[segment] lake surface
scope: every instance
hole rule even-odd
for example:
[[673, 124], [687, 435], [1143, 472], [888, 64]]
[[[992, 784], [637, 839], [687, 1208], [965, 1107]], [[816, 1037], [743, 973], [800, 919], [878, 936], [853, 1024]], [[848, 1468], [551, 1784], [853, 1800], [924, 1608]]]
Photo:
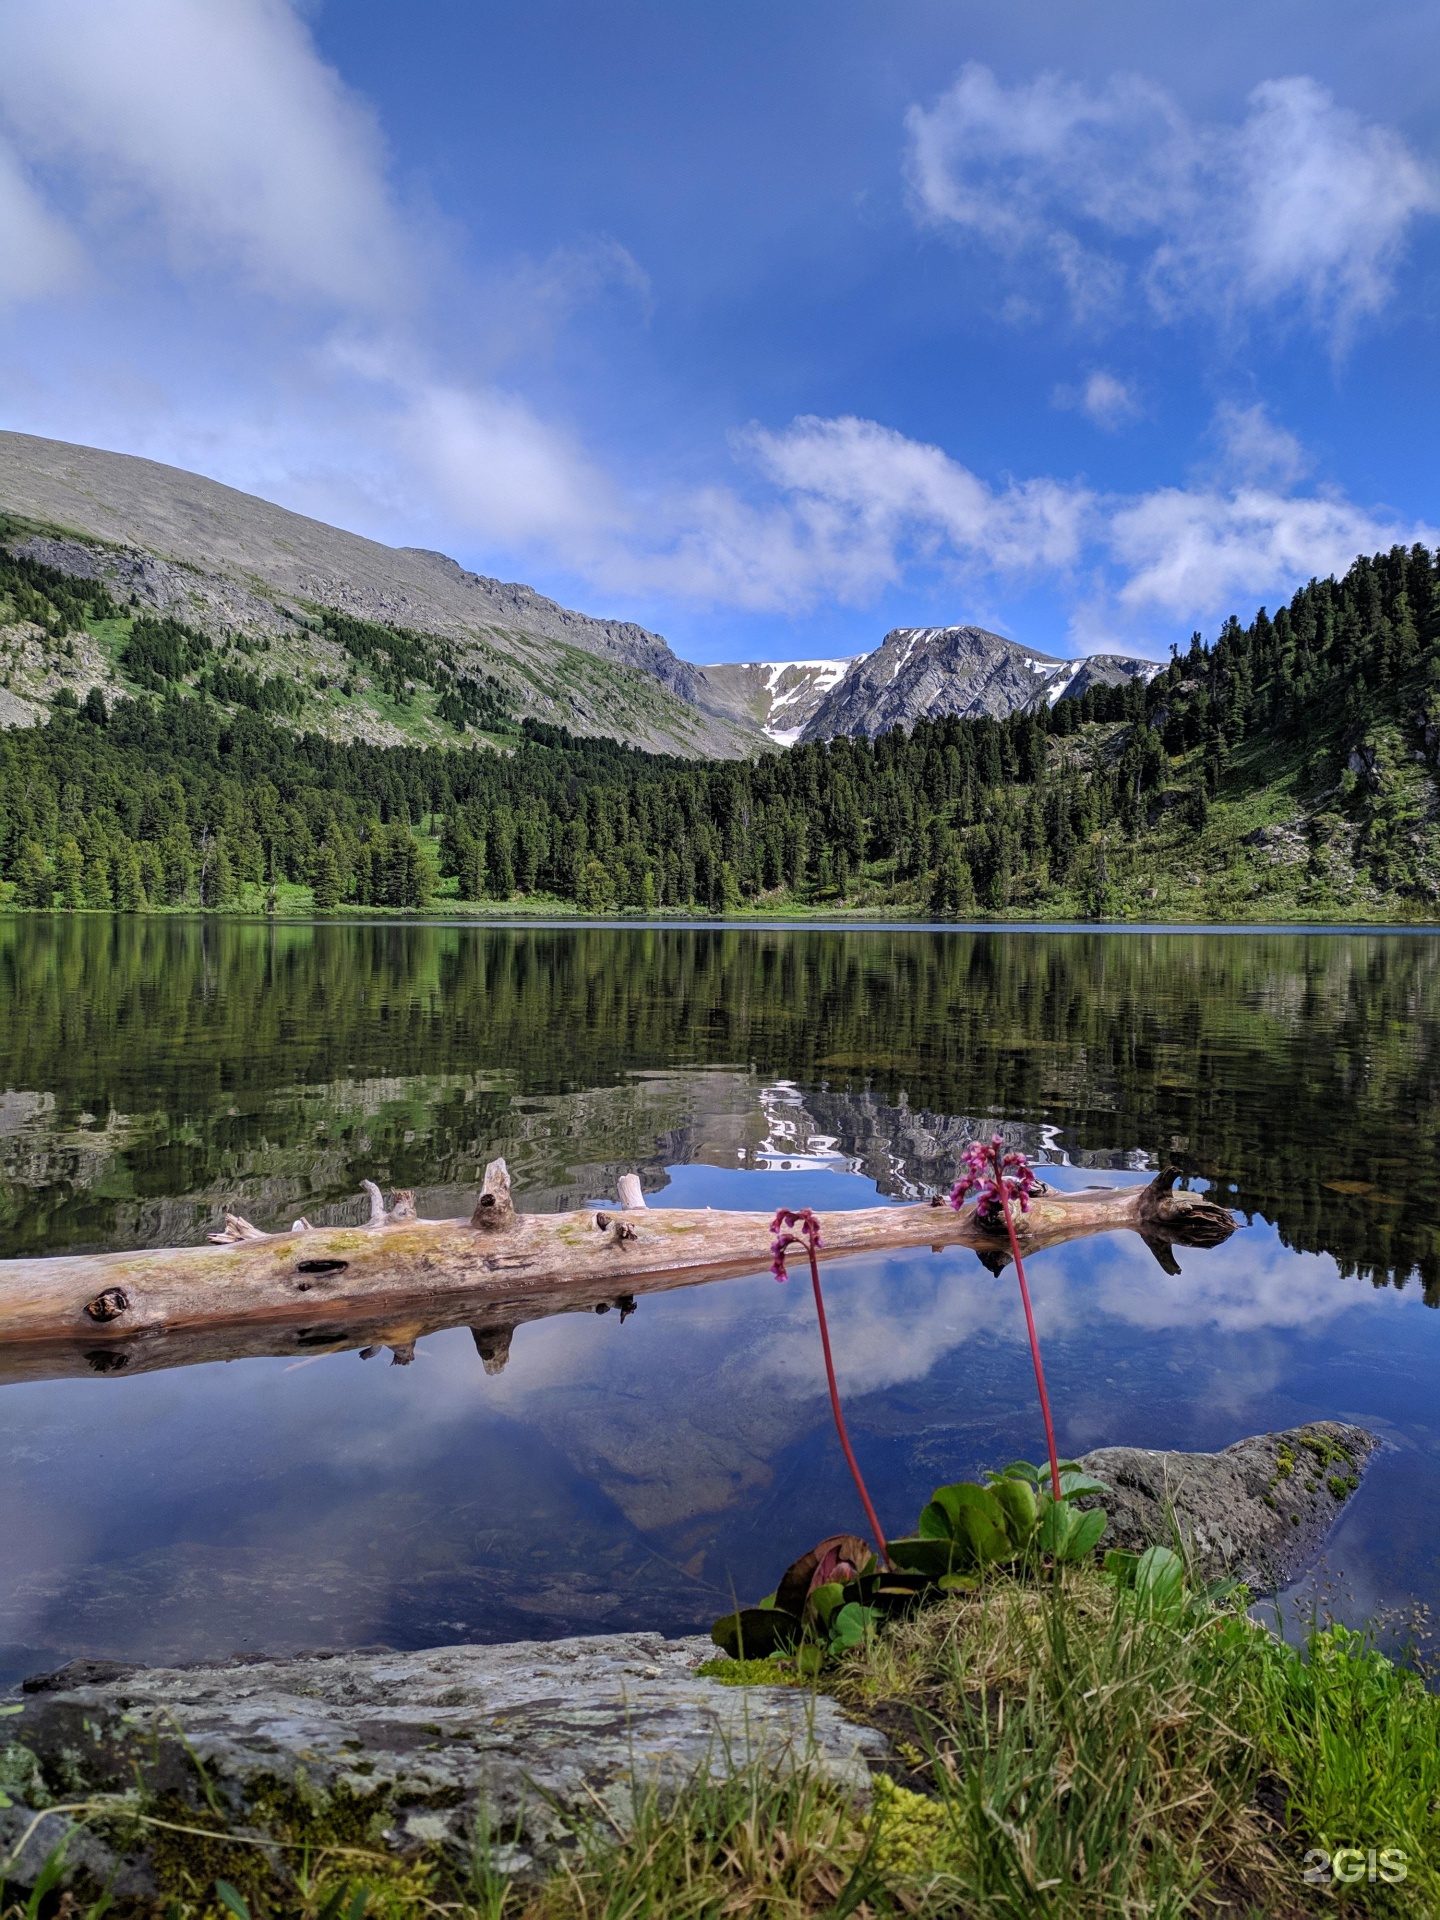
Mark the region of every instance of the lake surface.
[[[1346, 1618], [1440, 1597], [1440, 938], [1418, 935], [221, 924], [173, 919], [0, 917], [0, 1257], [200, 1241], [229, 1205], [264, 1227], [363, 1218], [360, 1179], [416, 1189], [422, 1215], [469, 1213], [484, 1162], [504, 1153], [522, 1207], [544, 1210], [606, 1197], [629, 1169], [673, 1206], [865, 1205], [948, 1190], [962, 1143], [1001, 1124], [1061, 1184], [1132, 1180], [1172, 1159], [1225, 1196], [1248, 1223], [1221, 1250], [1179, 1250], [1183, 1274], [1168, 1277], [1134, 1234], [1103, 1236], [1038, 1255], [1029, 1265], [1061, 1444], [1209, 1447], [1314, 1417], [1360, 1420], [1387, 1441], [1313, 1579]], [[641, 1298], [635, 1313], [566, 1313], [477, 1337], [462, 1326], [421, 1339], [412, 1365], [354, 1351], [167, 1366], [163, 1350], [113, 1371], [31, 1379], [0, 1318], [0, 1681], [86, 1654], [155, 1662], [256, 1650], [488, 1640], [645, 1626], [681, 1632], [771, 1588], [790, 1557], [861, 1516], [831, 1428], [808, 1283], [775, 1284], [762, 1241], [753, 1275]], [[955, 1250], [843, 1259], [827, 1267], [827, 1298], [850, 1428], [883, 1516], [900, 1531], [936, 1485], [1043, 1447], [1014, 1282]]]

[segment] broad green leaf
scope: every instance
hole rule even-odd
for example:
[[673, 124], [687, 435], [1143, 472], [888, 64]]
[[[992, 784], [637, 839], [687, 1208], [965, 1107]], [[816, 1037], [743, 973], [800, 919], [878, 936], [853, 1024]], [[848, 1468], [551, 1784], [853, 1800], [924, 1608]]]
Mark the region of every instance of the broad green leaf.
[[839, 1582], [827, 1582], [812, 1591], [809, 1597], [809, 1604], [821, 1622], [828, 1626], [832, 1617], [844, 1603], [844, 1585]]
[[985, 1506], [970, 1502], [961, 1511], [957, 1531], [970, 1550], [971, 1557], [982, 1566], [1014, 1557], [1016, 1549], [1005, 1524], [1004, 1510], [991, 1498]]
[[879, 1624], [883, 1616], [875, 1609], [851, 1602], [842, 1608], [836, 1618], [831, 1631], [831, 1648], [837, 1651], [845, 1651], [861, 1644], [870, 1628]]
[[1040, 1550], [1059, 1558], [1064, 1558], [1073, 1520], [1075, 1516], [1065, 1504], [1048, 1500], [1042, 1503], [1037, 1539]]
[[1154, 1546], [1142, 1553], [1136, 1565], [1134, 1583], [1137, 1594], [1154, 1608], [1168, 1609], [1180, 1601], [1184, 1590], [1184, 1565], [1179, 1556], [1170, 1549], [1162, 1546]]
[[1048, 1469], [1020, 1459], [987, 1477], [992, 1481], [1007, 1479], [1016, 1479], [1026, 1482], [1032, 1486], [1038, 1486]]
[[944, 1538], [924, 1537], [908, 1537], [889, 1542], [891, 1559], [898, 1568], [936, 1578], [949, 1572], [956, 1555], [956, 1543], [948, 1536]]
[[1102, 1537], [1107, 1523], [1107, 1517], [1101, 1508], [1072, 1514], [1072, 1524], [1067, 1545], [1067, 1557], [1077, 1561], [1088, 1558], [1094, 1552]]
[[1038, 1507], [1034, 1489], [1026, 1482], [1017, 1478], [1004, 1478], [995, 1481], [988, 1490], [1004, 1514], [1006, 1525], [1013, 1542], [1022, 1547], [1027, 1543], [1037, 1524], [1038, 1518]]
[[767, 1609], [758, 1607], [739, 1610], [716, 1621], [711, 1630], [711, 1639], [733, 1658], [763, 1659], [780, 1650], [789, 1650], [801, 1637], [801, 1622], [788, 1613], [775, 1607]]
[[954, 1535], [954, 1515], [937, 1500], [932, 1500], [923, 1508], [919, 1517], [918, 1530], [920, 1538], [935, 1541], [950, 1541]]
[[1112, 1491], [1110, 1487], [1093, 1476], [1078, 1470], [1065, 1470], [1060, 1474], [1061, 1499], [1071, 1500], [1082, 1495], [1108, 1493]]

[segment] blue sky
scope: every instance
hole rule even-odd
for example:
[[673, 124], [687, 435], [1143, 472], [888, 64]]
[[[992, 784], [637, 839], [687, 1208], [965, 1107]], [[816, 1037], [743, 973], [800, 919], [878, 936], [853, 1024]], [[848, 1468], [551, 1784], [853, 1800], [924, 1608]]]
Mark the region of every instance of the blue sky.
[[0, 0], [0, 424], [166, 459], [393, 543], [442, 547], [478, 570], [526, 580], [577, 607], [644, 620], [692, 659], [812, 657], [868, 649], [893, 625], [976, 620], [1058, 654], [1108, 647], [1153, 655], [1392, 539], [1438, 539], [1436, 311], [1440, 298], [1440, 10], [1424, 5], [1248, 4], [1185, 10], [1127, 3], [685, 4], [290, 3], [286, 0]]

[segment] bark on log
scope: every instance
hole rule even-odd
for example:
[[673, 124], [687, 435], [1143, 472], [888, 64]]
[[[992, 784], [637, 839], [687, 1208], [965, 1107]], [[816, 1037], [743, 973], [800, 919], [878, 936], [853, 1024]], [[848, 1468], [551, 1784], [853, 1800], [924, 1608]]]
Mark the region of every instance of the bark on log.
[[[265, 1234], [234, 1214], [208, 1246], [0, 1262], [0, 1356], [22, 1343], [83, 1342], [88, 1365], [105, 1372], [95, 1356], [138, 1337], [289, 1325], [284, 1351], [293, 1351], [297, 1322], [320, 1350], [352, 1343], [346, 1332], [363, 1321], [372, 1341], [400, 1346], [438, 1325], [511, 1323], [577, 1305], [757, 1271], [767, 1263], [769, 1214], [644, 1207], [620, 1218], [590, 1209], [550, 1215], [516, 1215], [504, 1161], [495, 1161], [471, 1220], [420, 1221], [408, 1193], [387, 1211], [376, 1188], [369, 1225]], [[1164, 1264], [1171, 1244], [1216, 1245], [1235, 1229], [1230, 1212], [1202, 1195], [1175, 1190], [1173, 1170], [1144, 1186], [1062, 1194], [1041, 1188], [1017, 1223], [1022, 1250], [1032, 1252], [1082, 1236], [1125, 1228], [1140, 1233]], [[907, 1247], [970, 1245], [997, 1271], [1007, 1257], [1003, 1238], [976, 1218], [973, 1205], [956, 1214], [939, 1202], [820, 1214], [822, 1257]]]

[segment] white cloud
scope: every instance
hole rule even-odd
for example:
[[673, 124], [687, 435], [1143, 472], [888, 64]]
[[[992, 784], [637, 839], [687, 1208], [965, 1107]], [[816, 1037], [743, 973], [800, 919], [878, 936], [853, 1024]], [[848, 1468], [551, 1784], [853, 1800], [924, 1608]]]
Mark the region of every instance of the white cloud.
[[1418, 540], [1434, 545], [1437, 531], [1421, 523], [1404, 523], [1363, 510], [1340, 496], [1299, 496], [1246, 485], [1231, 492], [1166, 487], [1119, 505], [1108, 521], [1107, 546], [1124, 574], [1116, 598], [1131, 613], [1151, 608], [1182, 620], [1235, 609], [1243, 613], [1255, 600], [1288, 593], [1311, 577], [1344, 572], [1356, 555]]
[[1221, 450], [1223, 470], [1233, 479], [1284, 487], [1293, 485], [1310, 472], [1313, 461], [1296, 437], [1273, 420], [1264, 404], [1256, 403], [1244, 408], [1233, 402], [1222, 402], [1216, 411], [1213, 431]]
[[6, 59], [0, 66], [0, 106], [17, 143], [29, 158], [65, 168], [87, 198], [97, 244], [106, 250], [139, 222], [154, 221], [180, 271], [224, 269], [267, 293], [334, 301], [350, 310], [390, 310], [413, 294], [415, 265], [385, 182], [383, 145], [371, 114], [320, 59], [303, 25], [284, 0], [50, 0], [43, 6], [0, 0]]
[[968, 234], [1013, 258], [1045, 260], [1063, 278], [1078, 316], [1118, 310], [1132, 275], [1158, 318], [1176, 318], [1195, 311], [1233, 315], [1245, 309], [1297, 309], [1341, 340], [1360, 318], [1378, 312], [1393, 291], [1393, 276], [1414, 221], [1440, 211], [1440, 175], [1391, 128], [1363, 121], [1308, 76], [1271, 80], [1252, 90], [1240, 124], [1193, 125], [1168, 93], [1136, 75], [1116, 75], [1098, 92], [1049, 74], [1007, 90], [985, 67], [971, 63], [933, 107], [910, 109], [907, 169], [921, 218]]
[[978, 572], [1068, 568], [1079, 556], [1091, 497], [1085, 488], [1044, 479], [991, 486], [936, 446], [913, 440], [879, 423], [850, 416], [826, 419], [803, 415], [780, 433], [754, 427], [736, 438], [736, 449], [775, 491], [757, 506], [730, 489], [712, 488], [675, 502], [657, 530], [665, 544], [630, 561], [635, 577], [695, 597], [761, 610], [805, 607], [823, 596], [863, 606], [919, 563]]
[[1058, 386], [1054, 394], [1054, 403], [1058, 408], [1078, 410], [1103, 430], [1115, 431], [1139, 417], [1141, 408], [1133, 387], [1103, 369], [1091, 372], [1081, 387]]
[[396, 424], [395, 440], [406, 469], [421, 482], [420, 490], [432, 512], [484, 531], [486, 538], [512, 548], [535, 542], [549, 543], [582, 558], [602, 533], [619, 533], [625, 519], [624, 506], [611, 482], [570, 435], [541, 421], [520, 397], [491, 388], [468, 390], [460, 386], [425, 383], [416, 389]]
[[0, 138], [0, 306], [62, 292], [79, 280], [82, 268], [82, 253], [66, 226], [45, 205], [10, 146]]

